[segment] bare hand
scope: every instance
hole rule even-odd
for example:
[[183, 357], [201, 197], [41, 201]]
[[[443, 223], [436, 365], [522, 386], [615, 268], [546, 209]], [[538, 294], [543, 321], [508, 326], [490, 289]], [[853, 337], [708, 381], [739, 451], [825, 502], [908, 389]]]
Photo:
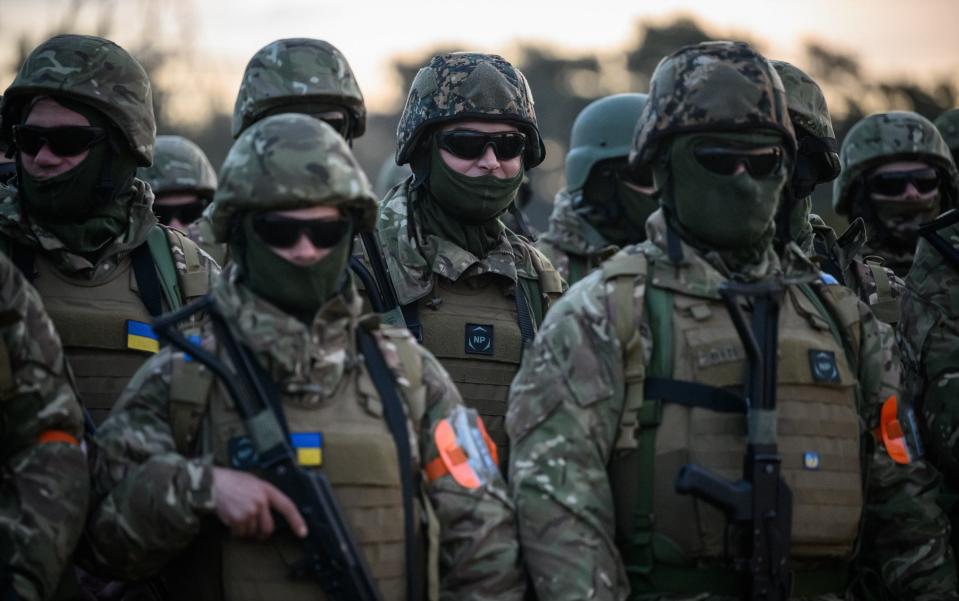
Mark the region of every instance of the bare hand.
[[296, 536], [303, 538], [307, 533], [307, 528], [304, 520], [293, 502], [282, 492], [271, 484], [248, 473], [227, 468], [213, 467], [213, 492], [216, 512], [221, 521], [230, 528], [232, 534], [239, 538], [255, 538], [261, 540], [268, 538], [274, 530], [274, 522], [270, 509], [275, 510], [285, 519]]

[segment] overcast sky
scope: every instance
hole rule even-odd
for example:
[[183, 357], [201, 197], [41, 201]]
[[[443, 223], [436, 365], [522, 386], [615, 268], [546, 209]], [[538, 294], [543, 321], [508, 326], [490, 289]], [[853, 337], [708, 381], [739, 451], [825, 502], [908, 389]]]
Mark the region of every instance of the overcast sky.
[[[631, 41], [640, 18], [664, 23], [680, 13], [695, 16], [710, 33], [732, 37], [739, 31], [761, 42], [768, 56], [801, 62], [802, 43], [811, 38], [856, 54], [869, 72], [881, 75], [904, 75], [922, 81], [948, 73], [959, 73], [959, 2], [948, 0], [701, 0], [661, 0], [641, 2], [634, 0], [485, 0], [469, 3], [446, 0], [350, 0], [342, 2], [323, 0], [113, 0], [115, 20], [113, 37], [122, 45], [149, 34], [159, 41], [190, 45], [192, 60], [186, 69], [173, 69], [162, 75], [200, 94], [217, 97], [219, 105], [231, 108], [245, 62], [256, 50], [276, 38], [304, 36], [327, 39], [343, 51], [354, 68], [371, 110], [390, 108], [399, 101], [388, 65], [395, 55], [413, 54], [439, 44], [510, 54], [520, 40], [546, 43], [560, 50], [611, 52]], [[0, 0], [0, 64], [10, 63], [16, 38], [22, 31], [47, 31], [69, 4], [68, 0]], [[155, 12], [157, 25], [145, 34], [142, 26], [144, 5]], [[0, 67], [0, 91], [12, 80], [8, 70]], [[81, 14], [81, 21], [91, 27], [96, 9]], [[197, 103], [181, 100], [178, 109], [188, 110]]]

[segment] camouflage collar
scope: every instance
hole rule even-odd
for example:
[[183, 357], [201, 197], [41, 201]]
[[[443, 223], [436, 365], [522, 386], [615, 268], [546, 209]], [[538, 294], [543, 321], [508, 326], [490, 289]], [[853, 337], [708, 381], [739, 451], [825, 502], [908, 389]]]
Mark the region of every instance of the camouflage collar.
[[0, 202], [0, 233], [19, 243], [43, 253], [50, 258], [58, 269], [68, 275], [95, 281], [113, 272], [114, 268], [134, 249], [143, 244], [157, 221], [152, 211], [153, 193], [141, 180], [136, 178], [128, 194], [130, 210], [127, 231], [112, 242], [95, 263], [84, 257], [72, 252], [53, 234], [38, 224], [30, 222], [22, 211], [16, 189], [11, 187], [4, 191], [8, 194]]
[[599, 232], [573, 209], [573, 200], [583, 192], [579, 191], [572, 195], [563, 188], [555, 197], [553, 209], [549, 219], [549, 229], [539, 238], [570, 254], [589, 256], [604, 256], [613, 253], [618, 248], [604, 239]]
[[506, 229], [501, 236], [498, 246], [481, 259], [446, 239], [431, 235], [424, 237], [418, 230], [411, 238], [408, 228], [407, 212], [408, 208], [408, 185], [395, 187], [382, 202], [377, 224], [377, 233], [385, 255], [388, 269], [400, 304], [407, 304], [425, 296], [432, 290], [437, 275], [455, 282], [463, 277], [473, 277], [488, 273], [500, 274], [514, 282], [519, 278], [537, 279], [538, 275], [523, 239]]
[[747, 273], [731, 274], [724, 265], [718, 254], [712, 251], [703, 253], [679, 239], [682, 257], [677, 264], [669, 258], [666, 220], [662, 209], [657, 209], [646, 222], [648, 239], [641, 247], [652, 263], [651, 282], [655, 286], [698, 297], [720, 299], [719, 287], [722, 283], [735, 275], [738, 279], [755, 280], [782, 273], [781, 263], [772, 248], [766, 252], [761, 262], [751, 267]]
[[251, 350], [261, 364], [266, 366], [288, 394], [308, 400], [326, 398], [335, 390], [347, 368], [355, 363], [356, 356], [354, 334], [362, 309], [362, 301], [351, 285], [343, 294], [336, 296], [320, 308], [311, 326], [307, 325], [254, 294], [240, 282], [238, 269], [232, 263], [213, 286], [212, 294], [238, 339]]

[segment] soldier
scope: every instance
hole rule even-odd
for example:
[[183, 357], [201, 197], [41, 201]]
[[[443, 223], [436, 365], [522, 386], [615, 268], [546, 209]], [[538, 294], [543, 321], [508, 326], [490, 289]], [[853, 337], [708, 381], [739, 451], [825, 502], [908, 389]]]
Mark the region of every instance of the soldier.
[[556, 196], [548, 230], [537, 242], [537, 248], [546, 255], [563, 278], [571, 285], [580, 280], [622, 246], [645, 241], [645, 221], [658, 206], [653, 194], [651, 170], [645, 171], [638, 184], [624, 176], [634, 125], [647, 98], [645, 94], [630, 93], [614, 95], [596, 100], [582, 110], [572, 125], [569, 150], [565, 163], [566, 186]]
[[78, 442], [83, 432], [82, 413], [70, 384], [59, 339], [37, 293], [4, 255], [0, 255], [0, 431], [2, 466], [0, 520], [0, 598], [33, 601], [52, 598], [81, 532], [87, 505], [89, 486], [85, 457]]
[[834, 180], [840, 173], [839, 157], [831, 120], [824, 95], [816, 82], [800, 69], [784, 61], [770, 61], [783, 81], [786, 93], [790, 119], [796, 132], [798, 149], [795, 166], [777, 217], [779, 249], [790, 240], [796, 242], [805, 254], [813, 258], [823, 271], [834, 277], [839, 283], [855, 291], [862, 301], [869, 305], [875, 315], [886, 323], [895, 324], [899, 317], [899, 297], [904, 286], [901, 279], [890, 269], [882, 266], [882, 261], [874, 257], [863, 259], [860, 251], [865, 242], [865, 229], [862, 219], [856, 218], [841, 237], [817, 215], [812, 214], [812, 193], [816, 185]]
[[934, 123], [950, 150], [953, 157], [954, 163], [959, 152], [959, 107], [946, 111], [937, 118]]
[[553, 299], [563, 292], [563, 282], [548, 260], [525, 239], [505, 228], [498, 218], [509, 209], [521, 185], [525, 171], [541, 163], [545, 150], [537, 126], [532, 97], [524, 75], [500, 56], [475, 53], [453, 53], [434, 56], [414, 79], [397, 130], [397, 164], [410, 164], [414, 174], [381, 201], [377, 232], [395, 293], [408, 328], [443, 364], [462, 393], [465, 403], [479, 412], [497, 446], [503, 466], [509, 449], [504, 424], [509, 386], [519, 365], [523, 347], [530, 342]]
[[[439, 363], [403, 330], [379, 327], [376, 319], [360, 319], [361, 302], [346, 271], [353, 231], [373, 228], [376, 206], [370, 186], [344, 141], [329, 126], [300, 114], [271, 115], [247, 129], [233, 146], [221, 171], [211, 219], [218, 241], [228, 243], [234, 260], [211, 290], [212, 303], [225, 319], [225, 331], [206, 321], [203, 331], [204, 347], [219, 355], [228, 353], [227, 336], [238, 341], [257, 371], [260, 384], [276, 391], [273, 416], [288, 425], [303, 467], [323, 469], [385, 600], [438, 598], [463, 599], [522, 599], [524, 592], [511, 506], [489, 451], [482, 444], [465, 465], [438, 460], [438, 451], [464, 453], [447, 435], [452, 420], [477, 429], [476, 414], [463, 408], [458, 393]], [[209, 372], [181, 353], [162, 351], [142, 368], [112, 415], [98, 431], [97, 493], [108, 493], [92, 516], [90, 529], [99, 560], [125, 578], [145, 578], [162, 572], [162, 586], [170, 599], [325, 599], [319, 581], [289, 578], [290, 567], [300, 556], [296, 536], [304, 536], [303, 519], [286, 494], [249, 472], [256, 464], [250, 441], [231, 400]], [[402, 399], [400, 438], [389, 425], [389, 400], [376, 383], [379, 374], [369, 352], [357, 353], [363, 336], [373, 336], [389, 368], [389, 382]], [[291, 530], [275, 533], [270, 508], [283, 515]], [[486, 457], [486, 471], [469, 467]]]
[[[327, 122], [349, 142], [363, 135], [366, 128], [366, 111], [363, 97], [358, 84], [347, 60], [337, 48], [325, 41], [307, 38], [288, 38], [274, 41], [257, 51], [247, 64], [235, 103], [232, 126], [232, 135], [235, 140], [247, 128], [261, 118], [279, 113], [300, 113], [309, 115]], [[225, 245], [215, 244], [211, 219], [213, 210], [211, 206], [202, 217], [187, 229], [188, 236], [222, 265], [229, 259]]]
[[61, 35], [44, 42], [30, 53], [3, 98], [1, 138], [12, 142], [18, 167], [17, 187], [6, 190], [0, 206], [0, 244], [39, 292], [62, 340], [68, 360], [75, 375], [80, 399], [96, 421], [104, 417], [136, 370], [159, 346], [148, 324], [155, 317], [207, 292], [209, 282], [218, 268], [182, 234], [157, 224], [152, 209], [153, 195], [148, 185], [135, 177], [137, 166], [148, 167], [153, 159], [155, 126], [149, 78], [137, 61], [113, 42], [92, 36]]
[[948, 148], [933, 124], [914, 112], [895, 111], [870, 115], [856, 124], [845, 137], [840, 151], [841, 173], [833, 183], [833, 206], [837, 213], [865, 220], [866, 240], [863, 246], [863, 254], [877, 256], [900, 277], [904, 277], [911, 266], [920, 224], [931, 221], [941, 212], [956, 206], [957, 192], [954, 175], [956, 169]]
[[945, 475], [940, 502], [952, 521], [952, 542], [954, 553], [959, 549], [959, 448], [956, 443], [959, 430], [959, 317], [959, 299], [956, 295], [959, 283], [959, 214], [953, 209], [928, 226], [918, 244], [913, 266], [906, 278], [906, 289], [902, 299], [902, 320], [899, 325], [904, 371], [904, 387], [916, 401], [924, 441], [929, 458]]
[[172, 135], [157, 136], [153, 165], [140, 171], [140, 177], [149, 184], [155, 195], [154, 210], [161, 224], [185, 231], [190, 224], [199, 219], [204, 209], [211, 201], [217, 185], [216, 174], [207, 157], [197, 145], [184, 137]]
[[[920, 461], [897, 464], [871, 432], [880, 425], [880, 406], [897, 416], [898, 361], [891, 331], [844, 287], [824, 285], [807, 260], [793, 251], [782, 264], [773, 250], [774, 216], [797, 149], [781, 81], [767, 61], [744, 43], [716, 42], [686, 47], [663, 59], [652, 76], [649, 100], [640, 117], [629, 159], [633, 169], [651, 164], [662, 207], [647, 220], [648, 241], [623, 250], [571, 289], [550, 312], [514, 381], [507, 424], [512, 446], [509, 480], [516, 504], [524, 556], [539, 598], [561, 601], [568, 599], [736, 599], [743, 591], [728, 559], [744, 528], [695, 496], [680, 494], [673, 487], [681, 467], [691, 462], [731, 476], [743, 470], [747, 401], [732, 392], [745, 383], [744, 347], [719, 291], [729, 280], [786, 286], [778, 322], [778, 354], [782, 357], [775, 382], [778, 421], [748, 405], [751, 443], [770, 434], [782, 453], [781, 473], [792, 492], [791, 546], [787, 523], [764, 541], [792, 558], [796, 597], [839, 599], [858, 579], [875, 586], [878, 578], [895, 599], [956, 599], [956, 579], [946, 539], [948, 528], [933, 501], [938, 478]], [[902, 439], [896, 439], [897, 461], [908, 460]], [[777, 587], [767, 598], [780, 599], [790, 594]], [[767, 527], [753, 516], [748, 529]]]

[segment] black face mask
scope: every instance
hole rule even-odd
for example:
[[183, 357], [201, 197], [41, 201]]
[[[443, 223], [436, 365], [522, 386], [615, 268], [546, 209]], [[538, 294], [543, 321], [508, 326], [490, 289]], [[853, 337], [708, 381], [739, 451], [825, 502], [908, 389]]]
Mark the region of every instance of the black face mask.
[[23, 157], [18, 153], [18, 182], [24, 208], [30, 218], [54, 233], [69, 250], [82, 254], [89, 254], [100, 250], [125, 230], [128, 222], [128, 209], [124, 195], [131, 187], [137, 169], [136, 158], [128, 151], [124, 137], [103, 114], [89, 106], [71, 100], [56, 98], [57, 103], [86, 117], [91, 125], [108, 131], [108, 138], [90, 147], [87, 156], [71, 170], [53, 177], [43, 179], [33, 178], [22, 166]]
[[655, 194], [648, 194], [633, 186], [625, 171], [626, 163], [625, 159], [615, 159], [601, 162], [594, 165], [580, 195], [573, 208], [610, 243], [620, 246], [645, 241], [645, 220], [659, 207]]

